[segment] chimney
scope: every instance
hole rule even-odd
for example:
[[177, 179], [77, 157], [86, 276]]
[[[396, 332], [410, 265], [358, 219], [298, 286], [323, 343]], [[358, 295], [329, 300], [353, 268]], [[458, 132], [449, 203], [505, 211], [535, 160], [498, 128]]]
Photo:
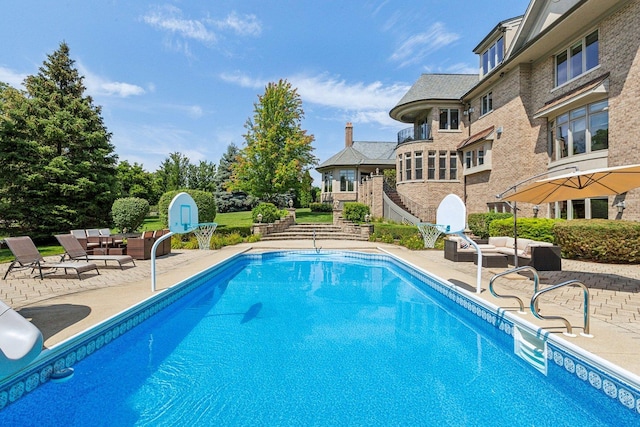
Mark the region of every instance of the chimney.
[[353, 144], [353, 127], [351, 122], [347, 122], [345, 129], [345, 147], [351, 147]]

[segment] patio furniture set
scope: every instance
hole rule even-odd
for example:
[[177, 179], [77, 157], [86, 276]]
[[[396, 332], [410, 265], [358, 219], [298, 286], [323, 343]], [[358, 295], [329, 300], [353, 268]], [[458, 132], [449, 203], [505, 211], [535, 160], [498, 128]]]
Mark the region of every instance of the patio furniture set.
[[[517, 238], [517, 249], [514, 237], [498, 236], [489, 238], [487, 243], [478, 245], [482, 253], [482, 267], [505, 268], [509, 265], [515, 265], [515, 258], [517, 255], [517, 265], [522, 266], [528, 265], [539, 271], [561, 271], [561, 251], [560, 247], [551, 243], [522, 238]], [[444, 258], [456, 262], [472, 262], [477, 263], [477, 253], [474, 247], [459, 236], [448, 236], [445, 240]]]
[[[156, 240], [161, 236], [169, 232], [169, 230], [146, 231], [139, 236], [126, 237], [123, 235], [112, 235], [109, 229], [89, 229], [85, 230], [71, 230], [71, 235], [75, 236], [85, 251], [93, 255], [128, 255], [134, 259], [141, 260], [149, 259], [151, 256], [151, 249]], [[170, 239], [166, 239], [157, 247], [156, 256], [161, 256], [171, 253], [171, 247]]]
[[[114, 262], [122, 269], [124, 264], [135, 264], [135, 260], [142, 260], [151, 258], [151, 250], [153, 245], [159, 237], [169, 232], [168, 230], [147, 231], [139, 237], [125, 237], [121, 235], [111, 235], [108, 229], [93, 229], [89, 230], [73, 230], [68, 234], [61, 234], [55, 236], [58, 241], [65, 251], [58, 262], [48, 262], [42, 256], [32, 240], [29, 236], [9, 237], [3, 239], [15, 258], [5, 273], [3, 279], [14, 269], [31, 269], [31, 274], [37, 271], [39, 277], [43, 279], [45, 272], [54, 272], [60, 269], [64, 270], [65, 275], [70, 270], [76, 274], [78, 279], [82, 279], [81, 274], [95, 270], [100, 275], [96, 261], [103, 261], [106, 266], [109, 261]], [[164, 239], [156, 250], [156, 256], [162, 256], [171, 253], [171, 244], [170, 239]]]

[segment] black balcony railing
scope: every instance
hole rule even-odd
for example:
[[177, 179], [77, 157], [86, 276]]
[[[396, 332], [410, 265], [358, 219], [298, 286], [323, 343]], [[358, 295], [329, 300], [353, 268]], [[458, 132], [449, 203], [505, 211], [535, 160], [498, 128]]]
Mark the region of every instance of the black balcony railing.
[[397, 136], [398, 140], [398, 144], [402, 144], [408, 142], [420, 140], [432, 140], [431, 127], [425, 123], [417, 127], [413, 126], [402, 130], [398, 132]]

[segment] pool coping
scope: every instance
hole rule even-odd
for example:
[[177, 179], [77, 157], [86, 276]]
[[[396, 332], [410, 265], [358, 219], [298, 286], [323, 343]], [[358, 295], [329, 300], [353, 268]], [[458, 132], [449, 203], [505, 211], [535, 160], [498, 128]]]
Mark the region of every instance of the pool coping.
[[[423, 276], [420, 280], [447, 298], [503, 332], [506, 336], [513, 337], [516, 325], [535, 335], [543, 337], [552, 349], [545, 354], [550, 366], [562, 369], [610, 397], [615, 399], [624, 407], [640, 414], [640, 377], [541, 328], [491, 303], [439, 276], [426, 270], [403, 258], [378, 246], [379, 253], [354, 250], [323, 250], [323, 253], [336, 252], [355, 254], [369, 259], [379, 257], [387, 261], [392, 260], [405, 268], [409, 268]], [[210, 277], [230, 265], [234, 259], [243, 256], [263, 256], [267, 254], [293, 252], [314, 253], [318, 251], [289, 249], [255, 251], [248, 254], [253, 248], [249, 247], [244, 250], [233, 254], [163, 290], [108, 318], [89, 329], [72, 336], [44, 351], [31, 363], [16, 374], [0, 380], [0, 410], [21, 398], [41, 385], [49, 381], [52, 373], [70, 367], [118, 337], [199, 286]], [[425, 277], [440, 282], [438, 287], [424, 281]]]

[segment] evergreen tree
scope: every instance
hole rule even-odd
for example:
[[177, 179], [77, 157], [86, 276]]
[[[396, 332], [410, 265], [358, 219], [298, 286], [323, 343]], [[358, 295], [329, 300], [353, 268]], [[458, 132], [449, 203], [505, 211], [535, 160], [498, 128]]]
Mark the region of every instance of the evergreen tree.
[[220, 160], [215, 177], [215, 195], [218, 212], [228, 212], [247, 211], [252, 209], [256, 203], [256, 199], [241, 191], [230, 192], [226, 190], [230, 187], [233, 166], [239, 153], [239, 149], [235, 144], [231, 143]]
[[[37, 75], [27, 77], [25, 81], [26, 92], [19, 92], [25, 99], [19, 101], [16, 92], [4, 90], [5, 94], [16, 102], [5, 104], [2, 108], [9, 121], [2, 125], [4, 130], [0, 136], [4, 161], [8, 162], [15, 168], [19, 161], [16, 157], [5, 156], [9, 147], [5, 144], [13, 144], [19, 158], [29, 156], [29, 168], [19, 176], [10, 176], [8, 180], [23, 181], [25, 197], [12, 193], [12, 197], [3, 201], [17, 211], [13, 216], [20, 231], [33, 234], [44, 235], [77, 227], [95, 227], [109, 224], [111, 206], [117, 195], [115, 166], [117, 158], [110, 140], [111, 135], [104, 126], [100, 107], [94, 105], [91, 97], [84, 95], [83, 79], [74, 67], [74, 62], [69, 56], [69, 46], [63, 42], [57, 51], [47, 57]], [[35, 199], [26, 201], [27, 196]]]
[[305, 172], [318, 161], [312, 154], [313, 150], [311, 144], [315, 138], [301, 129], [301, 121], [304, 116], [301, 99], [290, 83], [281, 80], [277, 83], [268, 83], [264, 93], [254, 105], [254, 120], [248, 119], [245, 125], [247, 132], [244, 136], [246, 145], [240, 152], [234, 165], [231, 189], [244, 191], [264, 201], [277, 203], [278, 195], [299, 191]]

